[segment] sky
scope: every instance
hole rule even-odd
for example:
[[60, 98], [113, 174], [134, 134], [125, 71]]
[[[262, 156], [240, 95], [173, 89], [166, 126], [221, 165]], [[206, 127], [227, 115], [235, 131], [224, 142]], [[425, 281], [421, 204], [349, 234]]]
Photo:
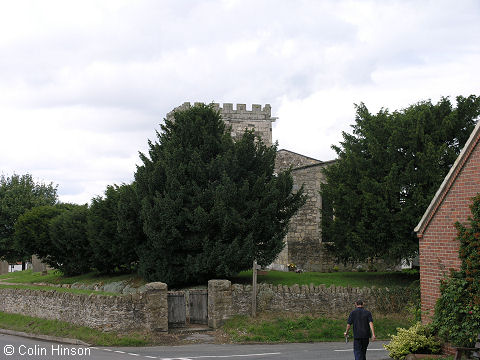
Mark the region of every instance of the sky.
[[272, 105], [272, 116], [278, 117], [273, 127], [273, 138], [281, 149], [286, 149], [325, 161], [336, 158], [331, 146], [342, 141], [342, 131], [350, 132], [355, 120], [355, 104], [363, 102], [373, 114], [384, 108], [395, 111], [424, 100], [436, 102], [443, 96], [449, 96], [454, 104], [456, 96], [480, 95], [480, 0], [381, 0], [375, 1], [309, 0], [171, 0], [41, 0], [0, 1], [0, 175], [31, 174], [37, 182], [57, 184], [60, 201], [83, 204], [103, 194], [107, 185], [130, 183], [140, 162], [139, 151], [146, 152], [148, 140], [156, 140], [155, 134], [167, 113], [184, 102], [231, 103]]

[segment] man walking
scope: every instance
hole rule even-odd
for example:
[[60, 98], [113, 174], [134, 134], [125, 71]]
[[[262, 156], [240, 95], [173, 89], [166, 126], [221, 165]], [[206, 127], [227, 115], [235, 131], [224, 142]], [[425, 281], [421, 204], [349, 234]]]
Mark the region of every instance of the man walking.
[[355, 301], [356, 309], [351, 312], [347, 321], [347, 326], [344, 334], [345, 338], [348, 334], [351, 326], [353, 325], [354, 345], [354, 352], [355, 360], [366, 360], [366, 353], [369, 342], [369, 338], [371, 337], [373, 342], [376, 339], [374, 331], [373, 319], [371, 312], [364, 309], [362, 300]]

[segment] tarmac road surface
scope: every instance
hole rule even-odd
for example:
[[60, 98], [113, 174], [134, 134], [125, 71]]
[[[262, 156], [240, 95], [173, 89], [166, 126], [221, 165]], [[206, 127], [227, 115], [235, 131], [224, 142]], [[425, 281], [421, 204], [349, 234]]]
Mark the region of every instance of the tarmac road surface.
[[[223, 359], [228, 360], [319, 360], [353, 360], [352, 343], [327, 343], [263, 344], [248, 345], [228, 344], [221, 345], [213, 344], [201, 344], [177, 346], [133, 347], [126, 348], [100, 347], [88, 347], [77, 345], [63, 344], [8, 335], [0, 335], [0, 359], [11, 360], [47, 360], [80, 359], [85, 360], [89, 359], [100, 360], [114, 359], [123, 360], [147, 359], [170, 360], [194, 360], [198, 359], [213, 360]], [[374, 360], [389, 359], [387, 352], [383, 347], [384, 342], [378, 341], [370, 343], [367, 355], [367, 360]]]

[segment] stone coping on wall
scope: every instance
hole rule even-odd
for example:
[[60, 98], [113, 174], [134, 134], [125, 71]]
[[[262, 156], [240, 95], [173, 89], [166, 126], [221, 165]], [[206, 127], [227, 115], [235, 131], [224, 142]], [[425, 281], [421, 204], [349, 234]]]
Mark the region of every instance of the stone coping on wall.
[[10, 288], [0, 288], [0, 312], [14, 313], [41, 318], [69, 322], [77, 325], [90, 327], [107, 331], [111, 330], [118, 331], [142, 330], [153, 331], [168, 331], [168, 325], [167, 288], [166, 284], [158, 283], [147, 284], [145, 292], [136, 294], [117, 296], [110, 296], [98, 294], [80, 294], [50, 290], [41, 290]]
[[[408, 291], [395, 289], [370, 287], [359, 288], [353, 287], [332, 286], [328, 287], [324, 285], [283, 285], [259, 284], [257, 292], [257, 312], [277, 312], [331, 314], [344, 314], [353, 310], [355, 301], [361, 299], [369, 310], [386, 313], [403, 311], [405, 305], [412, 296]], [[251, 307], [252, 285], [232, 284], [232, 314], [251, 314]]]

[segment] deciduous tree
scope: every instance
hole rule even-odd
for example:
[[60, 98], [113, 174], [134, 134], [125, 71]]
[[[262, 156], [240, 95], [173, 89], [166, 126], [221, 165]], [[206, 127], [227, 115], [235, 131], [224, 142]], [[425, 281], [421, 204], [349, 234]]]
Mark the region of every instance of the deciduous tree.
[[34, 181], [31, 174], [19, 175], [15, 174], [10, 177], [0, 176], [0, 259], [12, 262], [16, 261], [25, 260], [31, 255], [27, 252], [20, 248], [16, 248], [14, 243], [15, 223], [20, 216], [28, 210], [37, 206], [48, 205], [54, 205], [57, 201], [57, 187], [52, 184], [46, 184]]

